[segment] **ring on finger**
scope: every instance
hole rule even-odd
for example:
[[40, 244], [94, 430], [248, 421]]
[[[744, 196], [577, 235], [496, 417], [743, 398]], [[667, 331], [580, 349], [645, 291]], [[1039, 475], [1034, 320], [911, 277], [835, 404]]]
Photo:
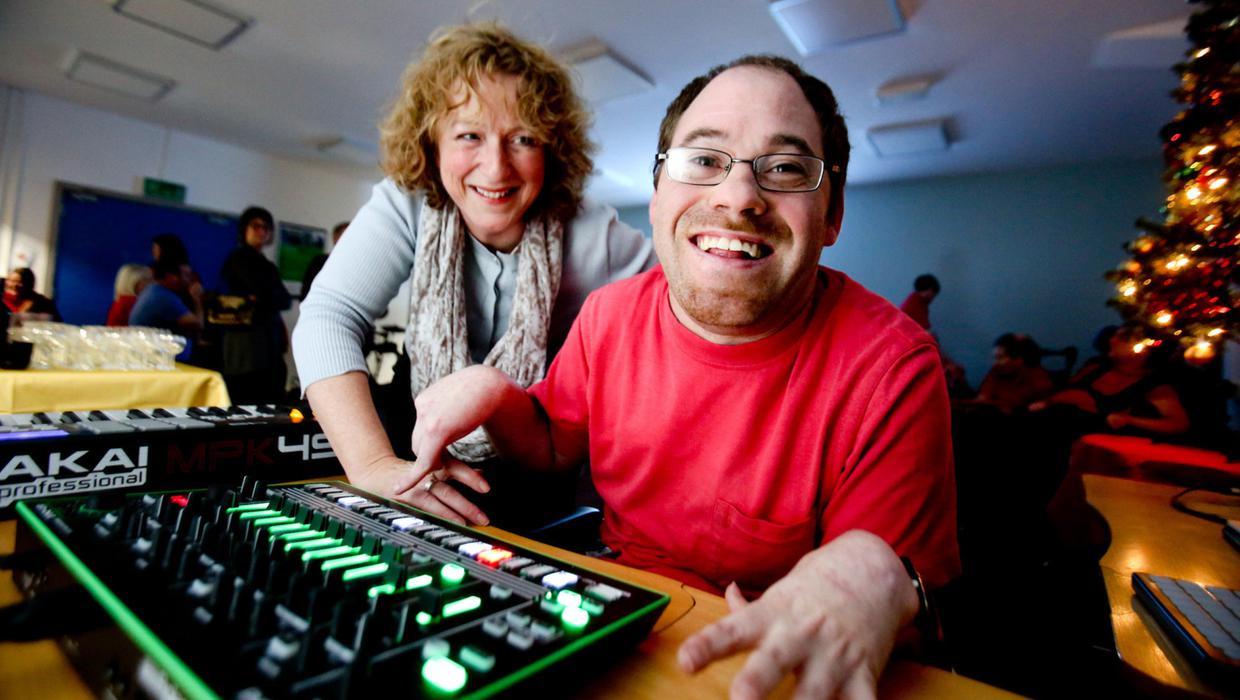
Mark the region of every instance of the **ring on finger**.
[[428, 472], [422, 483], [422, 487], [424, 491], [430, 492], [434, 485], [439, 482], [446, 479], [447, 473], [444, 469]]

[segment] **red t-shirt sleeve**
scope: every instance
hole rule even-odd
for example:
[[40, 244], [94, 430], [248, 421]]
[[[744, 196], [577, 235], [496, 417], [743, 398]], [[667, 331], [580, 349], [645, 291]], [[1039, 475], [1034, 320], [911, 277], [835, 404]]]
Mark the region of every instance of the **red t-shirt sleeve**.
[[956, 528], [956, 498], [951, 447], [949, 402], [936, 348], [928, 343], [920, 343], [897, 358], [879, 381], [864, 410], [859, 431], [842, 473], [837, 476], [822, 516], [823, 544], [850, 529], [863, 529], [882, 537], [900, 556], [909, 556], [929, 587], [939, 587], [960, 573]]
[[527, 389], [527, 394], [541, 406], [549, 421], [553, 451], [559, 463], [577, 463], [587, 456], [589, 443], [588, 436], [589, 415], [588, 386], [590, 372], [582, 321], [592, 316], [595, 308], [594, 297], [589, 297], [572, 325], [564, 343], [552, 363], [545, 378]]

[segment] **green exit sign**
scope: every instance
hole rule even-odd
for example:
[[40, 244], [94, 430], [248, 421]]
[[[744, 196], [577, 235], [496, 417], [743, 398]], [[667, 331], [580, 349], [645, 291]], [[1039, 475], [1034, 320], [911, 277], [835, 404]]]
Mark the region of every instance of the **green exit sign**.
[[143, 187], [145, 196], [178, 203], [185, 203], [186, 188], [185, 185], [167, 181], [151, 178], [144, 178], [143, 183]]

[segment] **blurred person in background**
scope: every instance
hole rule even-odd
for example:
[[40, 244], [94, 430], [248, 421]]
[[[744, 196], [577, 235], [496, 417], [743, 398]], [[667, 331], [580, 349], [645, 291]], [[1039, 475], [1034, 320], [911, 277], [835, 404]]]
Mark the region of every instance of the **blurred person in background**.
[[106, 326], [124, 326], [129, 325], [129, 318], [133, 307], [142, 291], [153, 280], [153, 272], [150, 266], [137, 263], [129, 263], [124, 265], [118, 270], [114, 285], [114, 300], [108, 312]]
[[26, 267], [13, 269], [6, 278], [4, 294], [4, 304], [11, 314], [37, 315], [46, 316], [48, 320], [61, 321], [60, 313], [52, 300], [35, 291], [36, 278], [32, 270]]

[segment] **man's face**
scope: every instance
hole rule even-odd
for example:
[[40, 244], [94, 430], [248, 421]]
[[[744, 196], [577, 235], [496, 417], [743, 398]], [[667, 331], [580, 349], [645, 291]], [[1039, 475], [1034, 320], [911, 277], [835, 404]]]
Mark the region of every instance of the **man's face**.
[[996, 345], [993, 350], [994, 369], [999, 373], [1005, 375], [1009, 375], [1015, 372], [1022, 366], [1023, 362], [1018, 358], [1009, 354], [1004, 347]]
[[[800, 312], [811, 295], [821, 248], [835, 242], [842, 208], [829, 220], [830, 186], [827, 176], [817, 191], [800, 193], [769, 192], [759, 188], [749, 163], [736, 163], [723, 183], [709, 187], [674, 182], [663, 169], [649, 207], [655, 248], [669, 283], [673, 311], [690, 329], [717, 342], [743, 342], [774, 333]], [[793, 78], [779, 71], [743, 65], [726, 71], [711, 81], [685, 111], [675, 129], [670, 146], [694, 146], [717, 149], [744, 160], [771, 153], [799, 153], [832, 160], [823, 153], [822, 132], [814, 110]], [[736, 240], [758, 255], [729, 249]]]

